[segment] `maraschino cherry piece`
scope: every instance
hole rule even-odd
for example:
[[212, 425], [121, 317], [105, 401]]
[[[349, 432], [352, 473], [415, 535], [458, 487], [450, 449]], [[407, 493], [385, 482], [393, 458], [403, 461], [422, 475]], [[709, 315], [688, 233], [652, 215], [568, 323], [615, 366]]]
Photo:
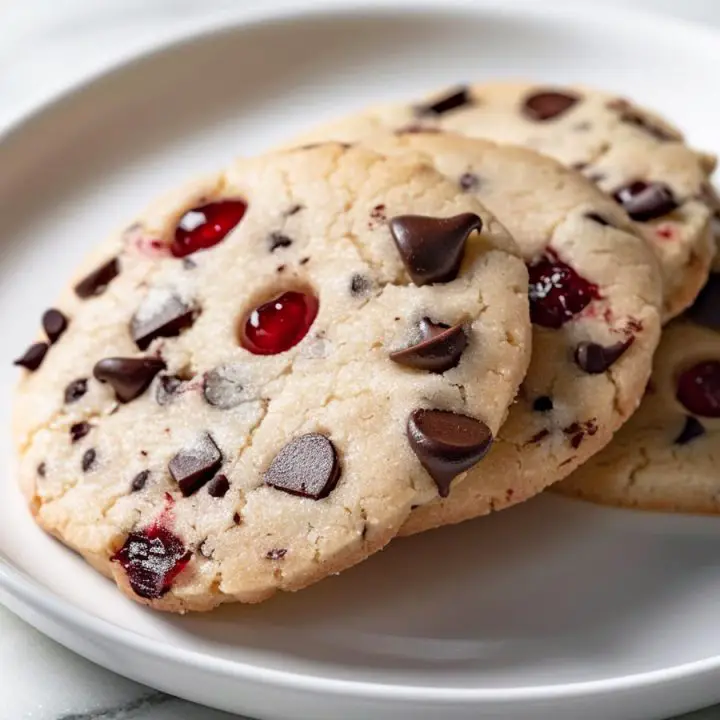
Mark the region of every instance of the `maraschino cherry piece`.
[[247, 209], [247, 204], [241, 200], [224, 200], [200, 206], [190, 210], [182, 216], [176, 228], [174, 240], [171, 246], [172, 256], [179, 258], [185, 257], [198, 251], [210, 248], [222, 241], [226, 236], [242, 219]]
[[559, 328], [583, 310], [594, 299], [599, 297], [598, 288], [580, 275], [571, 267], [562, 261], [551, 251], [548, 252], [528, 266], [530, 286], [529, 291], [531, 321], [535, 324], [550, 328]]
[[720, 418], [720, 360], [709, 360], [698, 363], [686, 370], [678, 377], [676, 398], [685, 408], [695, 415], [713, 418]]
[[319, 304], [317, 298], [313, 295], [296, 291], [288, 291], [256, 308], [248, 316], [242, 329], [241, 338], [241, 345], [253, 354], [264, 355], [274, 355], [285, 351], [297, 345], [305, 336], [317, 316]]

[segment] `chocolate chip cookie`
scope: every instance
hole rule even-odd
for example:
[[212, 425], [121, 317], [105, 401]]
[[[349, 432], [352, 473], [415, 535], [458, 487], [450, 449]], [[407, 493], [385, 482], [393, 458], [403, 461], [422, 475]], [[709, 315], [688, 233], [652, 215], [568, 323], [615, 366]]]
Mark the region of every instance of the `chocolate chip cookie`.
[[693, 306], [685, 315], [667, 327], [656, 355], [654, 372], [639, 410], [616, 436], [608, 447], [557, 487], [558, 492], [604, 504], [626, 506], [646, 510], [718, 514], [720, 508], [720, 274], [713, 274]]
[[306, 142], [316, 138], [355, 141], [381, 130], [441, 129], [504, 143], [524, 145], [556, 159], [587, 176], [626, 210], [659, 257], [664, 279], [664, 320], [669, 320], [690, 305], [707, 278], [714, 251], [711, 228], [713, 211], [709, 199], [708, 179], [715, 166], [715, 158], [689, 148], [679, 130], [655, 114], [613, 94], [583, 87], [547, 87], [525, 82], [498, 82], [451, 88], [422, 101], [372, 108], [325, 126], [303, 136]]
[[411, 131], [370, 137], [366, 142], [381, 153], [404, 155], [431, 163], [468, 196], [478, 198], [507, 226], [521, 249], [530, 275], [530, 314], [533, 324], [533, 352], [531, 364], [516, 401], [488, 456], [453, 487], [449, 495], [417, 508], [405, 524], [401, 533], [408, 534], [478, 516], [526, 500], [565, 476], [605, 446], [638, 406], [651, 370], [653, 353], [660, 337], [661, 279], [656, 258], [622, 208], [587, 180], [553, 160], [528, 150], [450, 134]]
[[528, 365], [530, 340], [526, 268], [508, 232], [478, 201], [427, 164], [333, 143], [236, 162], [225, 172], [196, 181], [164, 198], [96, 251], [58, 303], [42, 317], [43, 335], [16, 362], [23, 368], [14, 417], [20, 482], [37, 522], [111, 578], [133, 599], [166, 611], [206, 610], [228, 601], [257, 602], [280, 590], [296, 590], [362, 560], [392, 540], [413, 509], [452, 493], [456, 482], [488, 452]]

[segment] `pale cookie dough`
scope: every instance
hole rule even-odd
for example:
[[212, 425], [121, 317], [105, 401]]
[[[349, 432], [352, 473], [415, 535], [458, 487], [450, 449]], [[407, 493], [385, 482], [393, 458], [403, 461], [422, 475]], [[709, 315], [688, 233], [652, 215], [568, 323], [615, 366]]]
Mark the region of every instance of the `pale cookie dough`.
[[544, 153], [583, 173], [605, 191], [622, 202], [660, 258], [664, 284], [664, 320], [669, 320], [690, 305], [706, 280], [714, 252], [711, 225], [712, 210], [708, 207], [708, 179], [715, 166], [715, 157], [689, 148], [678, 130], [662, 118], [615, 95], [583, 87], [543, 86], [526, 82], [498, 82], [459, 87], [437, 92], [425, 101], [370, 108], [351, 117], [329, 123], [303, 135], [296, 143], [330, 139], [351, 142], [382, 130], [410, 128], [436, 128], [505, 143], [523, 145]]
[[409, 154], [428, 161], [470, 196], [479, 198], [509, 228], [520, 247], [530, 272], [531, 319], [534, 323], [532, 362], [518, 397], [488, 456], [454, 485], [448, 497], [417, 508], [401, 530], [404, 535], [478, 516], [526, 500], [565, 476], [606, 445], [639, 404], [649, 375], [660, 332], [661, 282], [656, 259], [623, 210], [588, 181], [554, 161], [528, 150], [450, 134], [410, 132], [378, 135], [366, 141], [382, 154]]
[[19, 454], [19, 480], [38, 523], [115, 581], [133, 599], [166, 611], [206, 610], [228, 601], [258, 602], [281, 590], [296, 590], [362, 560], [394, 538], [413, 507], [430, 503], [487, 452], [526, 371], [530, 350], [526, 268], [510, 235], [478, 201], [426, 164], [335, 144], [238, 161], [223, 173], [195, 182], [163, 199], [93, 255], [57, 306], [42, 318], [46, 342], [36, 343], [17, 363], [25, 368], [15, 406], [14, 430]]
[[714, 274], [687, 316], [673, 322], [664, 332], [656, 357], [653, 375], [640, 408], [606, 449], [556, 487], [559, 492], [603, 504], [627, 506], [639, 509], [720, 514], [720, 275]]

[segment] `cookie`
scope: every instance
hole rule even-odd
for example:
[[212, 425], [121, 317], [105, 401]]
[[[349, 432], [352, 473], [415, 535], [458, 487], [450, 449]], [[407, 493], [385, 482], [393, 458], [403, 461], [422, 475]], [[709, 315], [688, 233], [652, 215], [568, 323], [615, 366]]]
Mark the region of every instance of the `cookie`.
[[617, 430], [637, 408], [649, 375], [660, 332], [661, 280], [656, 259], [622, 208], [582, 177], [550, 159], [528, 150], [450, 134], [410, 132], [374, 136], [366, 142], [381, 153], [408, 155], [431, 163], [468, 196], [478, 198], [506, 225], [520, 247], [528, 267], [530, 279], [530, 313], [533, 324], [533, 352], [530, 368], [511, 411], [487, 457], [454, 487], [450, 495], [415, 509], [401, 531], [405, 535], [471, 518], [524, 501], [564, 477], [607, 444]]
[[455, 479], [484, 458], [528, 365], [530, 345], [526, 268], [508, 232], [482, 205], [428, 165], [400, 158], [385, 158], [369, 150], [330, 144], [237, 162], [225, 172], [191, 184], [161, 200], [124, 231], [101, 247], [43, 321], [42, 351], [31, 350], [17, 360], [26, 371], [20, 383], [14, 419], [21, 485], [38, 523], [111, 578], [133, 599], [167, 611], [206, 610], [228, 601], [258, 602], [281, 590], [296, 590], [360, 561], [393, 538], [412, 510], [452, 491]]
[[578, 169], [625, 208], [659, 256], [664, 280], [664, 320], [669, 320], [690, 305], [706, 280], [714, 251], [711, 229], [712, 212], [708, 206], [708, 178], [715, 165], [715, 157], [689, 149], [679, 131], [657, 115], [614, 95], [588, 88], [545, 87], [525, 82], [496, 82], [444, 90], [419, 103], [393, 105], [371, 109], [320, 128], [305, 137], [354, 141], [381, 129], [436, 128], [500, 142], [527, 146], [554, 158], [574, 169]]
[[676, 320], [665, 329], [656, 357], [654, 371], [640, 408], [607, 448], [556, 488], [563, 494], [578, 497], [602, 504], [625, 506], [644, 510], [720, 514], [720, 354], [720, 274], [713, 274], [694, 305], [683, 318]]

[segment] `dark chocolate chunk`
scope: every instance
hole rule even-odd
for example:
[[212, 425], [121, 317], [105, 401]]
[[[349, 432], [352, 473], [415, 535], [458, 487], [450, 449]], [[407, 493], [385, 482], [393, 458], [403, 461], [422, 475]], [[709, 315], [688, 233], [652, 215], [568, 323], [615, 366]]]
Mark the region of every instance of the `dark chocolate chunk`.
[[581, 369], [590, 374], [599, 374], [603, 373], [611, 367], [626, 351], [631, 346], [634, 341], [634, 336], [609, 346], [603, 346], [597, 343], [591, 342], [580, 342], [576, 348], [575, 353], [575, 360], [577, 364]]
[[222, 462], [222, 455], [209, 433], [203, 433], [198, 439], [194, 446], [181, 450], [171, 459], [168, 465], [169, 472], [178, 485], [184, 497], [191, 495], [214, 477]]
[[237, 512], [235, 512], [233, 516], [233, 521], [236, 525], [240, 525], [242, 521], [242, 519], [241, 515]]
[[552, 399], [548, 396], [539, 396], [534, 400], [533, 405], [533, 410], [537, 412], [548, 412], [554, 409], [554, 405]]
[[477, 191], [481, 185], [480, 179], [476, 174], [469, 172], [465, 172], [459, 179], [459, 185], [462, 190], [466, 192]]
[[155, 393], [156, 401], [159, 405], [164, 406], [172, 402], [179, 393], [181, 388], [185, 383], [180, 377], [173, 375], [161, 375], [158, 379]]
[[541, 122], [553, 119], [565, 113], [577, 103], [580, 99], [577, 95], [551, 90], [544, 90], [535, 92], [526, 97], [522, 106], [522, 112], [528, 119]]
[[87, 435], [93, 427], [89, 423], [85, 422], [74, 423], [70, 428], [70, 435], [72, 443], [76, 443]]
[[46, 470], [47, 470], [45, 462], [41, 462], [37, 467], [36, 471], [38, 476], [42, 478], [46, 478]]
[[230, 486], [228, 478], [225, 474], [218, 474], [208, 483], [207, 488], [208, 493], [211, 497], [218, 498], [224, 497]]
[[350, 293], [354, 296], [362, 296], [367, 294], [372, 286], [372, 281], [367, 277], [356, 273], [351, 277], [350, 286]]
[[97, 454], [96, 449], [90, 448], [83, 454], [82, 458], [81, 465], [83, 472], [87, 472], [91, 470], [95, 464], [97, 458]]
[[266, 484], [284, 492], [316, 500], [326, 497], [335, 487], [340, 475], [340, 467], [334, 444], [326, 437], [318, 433], [310, 433], [292, 440], [281, 449], [266, 472], [264, 478]]
[[614, 227], [613, 223], [608, 220], [600, 214], [593, 212], [589, 212], [591, 213], [586, 213], [585, 217], [590, 220], [603, 226], [609, 226]]
[[654, 182], [647, 182], [638, 180], [616, 189], [613, 196], [616, 201], [623, 206], [632, 219], [639, 222], [647, 221], [661, 217], [671, 212], [677, 208], [678, 204], [670, 187], [664, 183]]
[[229, 409], [237, 406], [248, 399], [247, 394], [243, 385], [244, 377], [242, 366], [238, 365], [224, 365], [209, 371], [205, 374], [203, 388], [203, 396], [208, 404], [219, 409]]
[[117, 258], [113, 258], [99, 267], [88, 275], [75, 286], [75, 292], [80, 298], [85, 299], [102, 294], [113, 279], [118, 275], [120, 270], [119, 263]]
[[50, 343], [53, 344], [60, 338], [67, 328], [68, 321], [64, 314], [58, 310], [51, 308], [44, 313], [42, 319], [42, 325]]
[[432, 283], [451, 281], [457, 277], [462, 261], [468, 236], [474, 231], [480, 231], [482, 227], [482, 219], [474, 213], [464, 213], [450, 218], [440, 218], [412, 215], [397, 216], [391, 219], [390, 224], [391, 233], [404, 263], [414, 283], [419, 286]]
[[706, 431], [703, 425], [694, 417], [689, 414], [686, 418], [684, 426], [681, 432], [673, 442], [678, 445], [683, 445], [687, 444], [696, 438], [705, 434]]
[[277, 249], [290, 247], [292, 244], [292, 240], [284, 234], [278, 232], [274, 232], [269, 235], [268, 240], [270, 252], [275, 252]]
[[460, 88], [454, 89], [444, 96], [430, 103], [416, 107], [415, 112], [417, 116], [436, 115], [441, 115], [458, 108], [473, 102], [467, 87], [458, 87]]
[[16, 366], [22, 367], [30, 371], [34, 371], [38, 369], [42, 363], [46, 355], [49, 348], [49, 344], [42, 342], [44, 343], [35, 343], [30, 346], [21, 357], [15, 360], [13, 364]]
[[390, 353], [390, 359], [399, 364], [416, 369], [437, 373], [442, 373], [456, 366], [459, 362], [462, 354], [467, 345], [467, 337], [461, 325], [450, 326], [442, 323], [434, 323], [428, 318], [423, 318], [419, 325], [419, 341], [410, 347]]
[[95, 378], [101, 382], [110, 384], [115, 391], [117, 399], [122, 402], [129, 402], [142, 394], [149, 386], [156, 375], [167, 366], [161, 359], [151, 357], [135, 358], [125, 358], [113, 357], [103, 359], [96, 363], [93, 372]]
[[268, 551], [265, 556], [267, 560], [279, 560], [285, 557], [287, 553], [287, 549], [283, 548], [276, 548]]
[[687, 313], [692, 320], [709, 328], [720, 332], [720, 273], [714, 273], [710, 275], [706, 284]]
[[450, 491], [450, 485], [455, 477], [473, 466], [482, 459], [491, 447], [493, 440], [492, 433], [484, 422], [467, 416], [446, 411], [418, 409], [412, 412], [408, 419], [407, 434], [412, 450], [436, 484], [440, 497], [447, 497]]
[[75, 402], [82, 398], [87, 392], [87, 378], [80, 378], [69, 383], [64, 392], [65, 403], [70, 404]]
[[134, 340], [141, 350], [145, 350], [156, 337], [175, 337], [194, 323], [194, 310], [187, 305], [176, 295], [169, 295], [164, 302], [154, 307], [150, 310], [143, 308], [131, 319], [131, 333]]
[[138, 492], [144, 488], [150, 475], [150, 470], [143, 470], [135, 476], [131, 483], [131, 492]]

